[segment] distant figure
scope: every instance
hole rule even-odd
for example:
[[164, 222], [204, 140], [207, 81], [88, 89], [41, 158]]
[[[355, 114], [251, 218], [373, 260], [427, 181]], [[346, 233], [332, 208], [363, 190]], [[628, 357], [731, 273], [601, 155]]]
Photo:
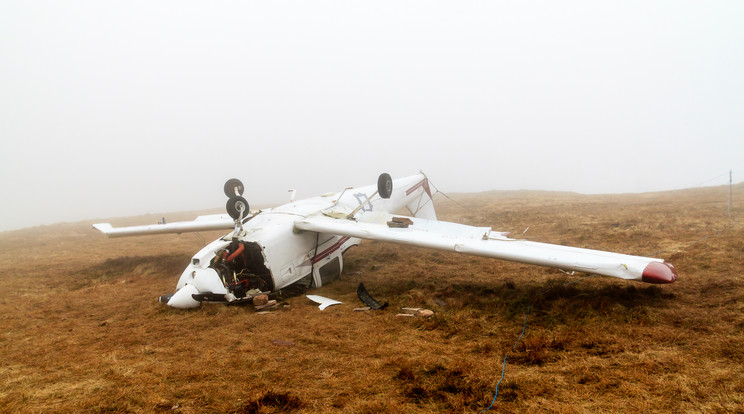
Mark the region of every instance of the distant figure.
[[166, 220], [164, 216], [162, 219], [158, 224], [166, 224]]

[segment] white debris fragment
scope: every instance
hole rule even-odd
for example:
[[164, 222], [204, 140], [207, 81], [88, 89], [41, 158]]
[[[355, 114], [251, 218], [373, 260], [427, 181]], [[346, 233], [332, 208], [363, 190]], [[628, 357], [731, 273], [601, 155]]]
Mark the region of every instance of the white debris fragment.
[[330, 306], [338, 304], [342, 304], [343, 302], [320, 296], [316, 295], [306, 295], [306, 297], [312, 301], [320, 304], [319, 308], [321, 311]]
[[400, 317], [407, 316], [411, 317], [416, 316], [427, 318], [433, 316], [434, 312], [428, 309], [418, 308], [401, 308], [402, 313], [395, 315]]

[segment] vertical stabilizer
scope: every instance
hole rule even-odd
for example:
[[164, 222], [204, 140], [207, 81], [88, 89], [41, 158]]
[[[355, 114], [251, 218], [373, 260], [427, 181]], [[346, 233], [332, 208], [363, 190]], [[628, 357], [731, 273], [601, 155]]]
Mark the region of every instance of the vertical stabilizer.
[[424, 175], [422, 179], [410, 187], [406, 189], [406, 207], [414, 217], [432, 220], [437, 220], [432, 198], [433, 197], [428, 178], [427, 179]]

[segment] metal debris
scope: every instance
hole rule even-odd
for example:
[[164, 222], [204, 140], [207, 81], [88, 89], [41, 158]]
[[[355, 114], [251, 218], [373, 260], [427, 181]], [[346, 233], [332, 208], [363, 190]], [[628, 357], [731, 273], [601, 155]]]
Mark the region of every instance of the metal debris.
[[388, 306], [388, 301], [381, 304], [370, 295], [363, 283], [359, 283], [357, 290], [357, 294], [360, 300], [371, 309], [376, 310], [383, 309]]
[[321, 311], [330, 306], [343, 303], [339, 301], [324, 297], [316, 295], [306, 295], [306, 297], [312, 301], [317, 303], [319, 304], [319, 308]]

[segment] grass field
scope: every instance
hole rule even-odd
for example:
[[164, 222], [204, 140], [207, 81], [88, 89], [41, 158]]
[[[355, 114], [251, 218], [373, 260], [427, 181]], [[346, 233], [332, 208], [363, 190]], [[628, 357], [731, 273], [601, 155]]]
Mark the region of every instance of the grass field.
[[[0, 234], [0, 412], [95, 412], [376, 413], [479, 412], [490, 405], [507, 355], [505, 376], [491, 412], [744, 412], [744, 226], [728, 219], [728, 187], [707, 188], [647, 194], [599, 195], [524, 191], [450, 195], [458, 204], [439, 196], [436, 203], [440, 219], [519, 233], [532, 240], [658, 257], [671, 261], [680, 272], [677, 283], [659, 286], [600, 277], [571, 276], [552, 269], [368, 241], [347, 252], [342, 280], [311, 292], [345, 302], [321, 311], [303, 295], [284, 299], [290, 306], [270, 314], [256, 314], [251, 307], [208, 305], [192, 311], [175, 310], [155, 302], [158, 295], [171, 292], [193, 253], [218, 233], [107, 239], [90, 228], [90, 223], [58, 224]], [[352, 311], [361, 305], [354, 292], [361, 281], [377, 299], [390, 301], [388, 310], [363, 313]], [[405, 306], [432, 309], [433, 318], [395, 318], [396, 311]], [[741, 217], [744, 186], [734, 187], [734, 217]], [[118, 225], [154, 223], [159, 217], [145, 216], [113, 221]], [[528, 308], [526, 332], [515, 350], [511, 350], [521, 332]], [[193, 214], [169, 214], [169, 220], [192, 219]]]

